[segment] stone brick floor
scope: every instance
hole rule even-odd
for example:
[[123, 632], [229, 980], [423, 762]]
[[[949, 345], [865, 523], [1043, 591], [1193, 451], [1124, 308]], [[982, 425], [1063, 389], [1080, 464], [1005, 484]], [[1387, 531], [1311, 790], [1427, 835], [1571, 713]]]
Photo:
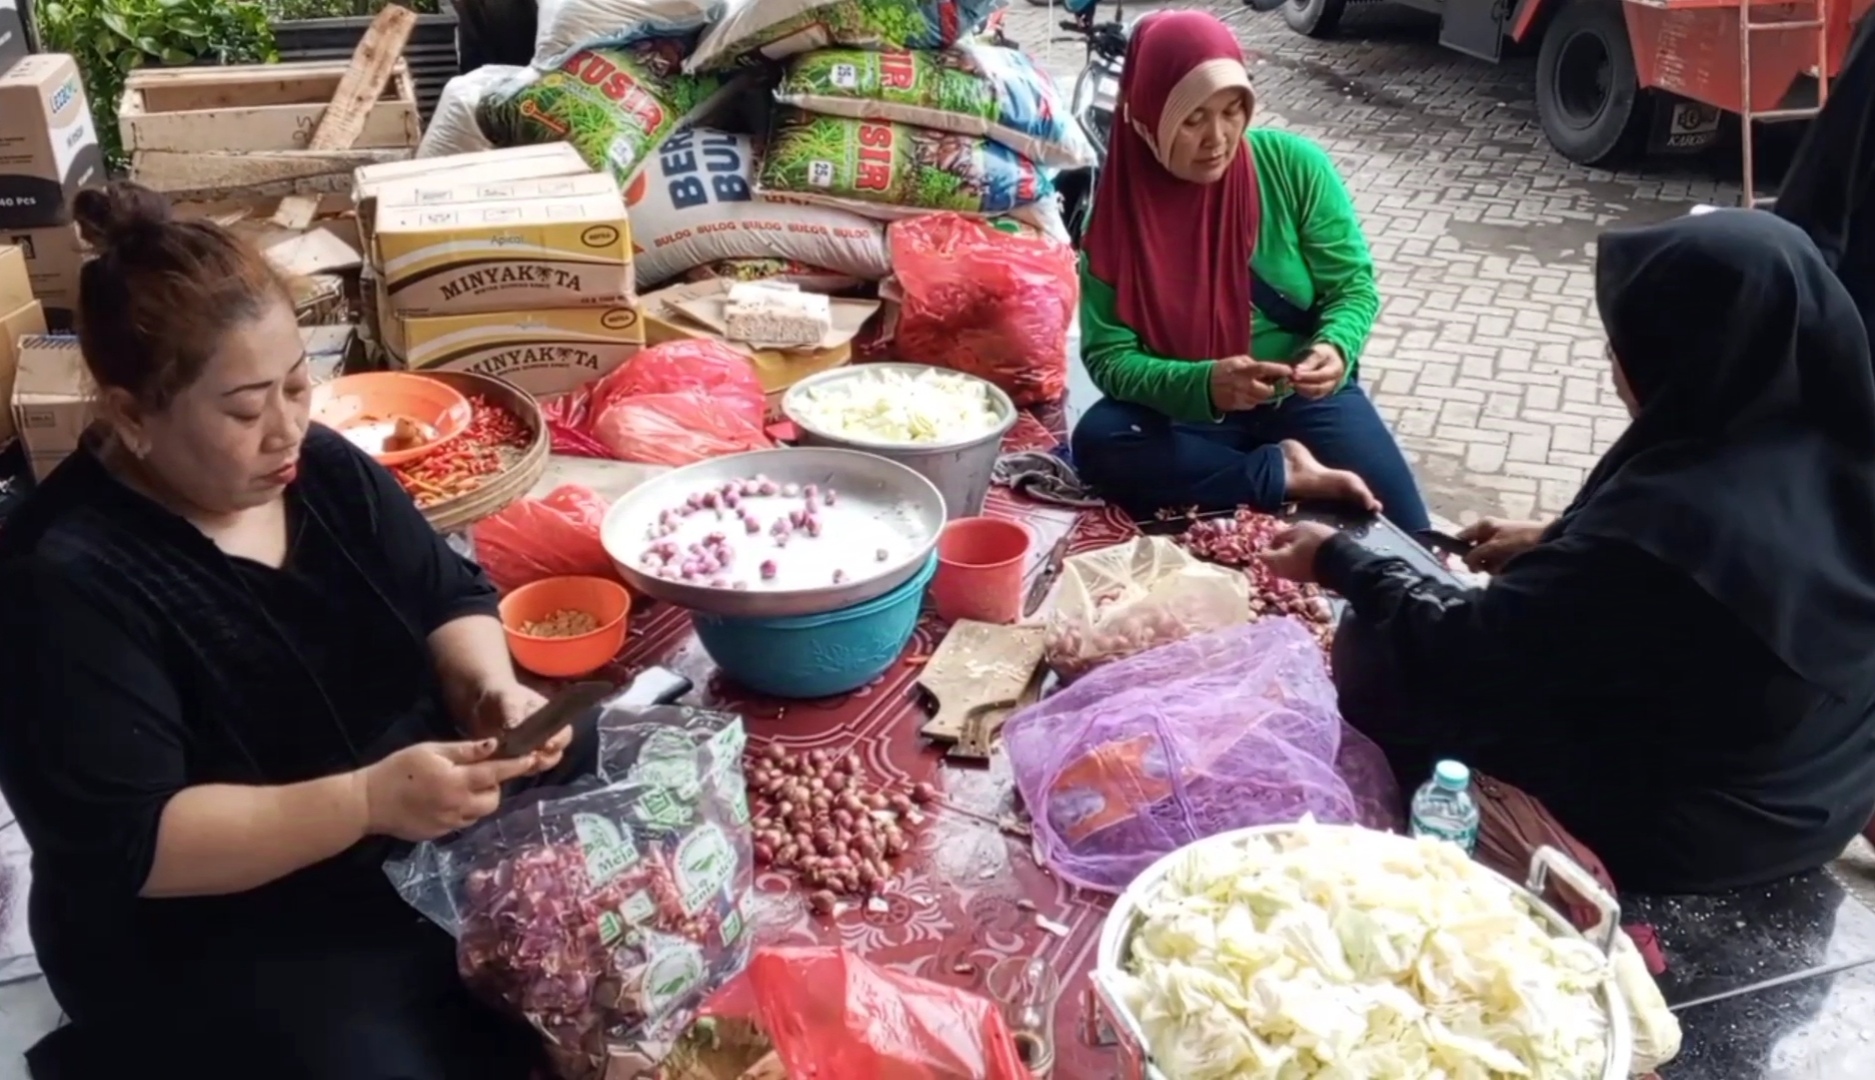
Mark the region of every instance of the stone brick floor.
[[[1522, 517], [1555, 514], [1565, 507], [1595, 459], [1627, 422], [1608, 382], [1591, 278], [1595, 236], [1604, 229], [1668, 219], [1701, 202], [1736, 205], [1737, 156], [1650, 160], [1640, 171], [1615, 173], [1574, 166], [1549, 149], [1538, 128], [1532, 97], [1534, 58], [1516, 57], [1494, 66], [1438, 47], [1434, 19], [1384, 3], [1352, 5], [1339, 40], [1315, 41], [1289, 31], [1279, 14], [1259, 15], [1231, 0], [1212, 0], [1206, 5], [1237, 28], [1250, 53], [1259, 95], [1257, 122], [1307, 133], [1332, 152], [1356, 200], [1378, 263], [1384, 306], [1363, 364], [1366, 382], [1409, 453], [1436, 515], [1461, 522], [1488, 514]], [[1017, 6], [1009, 18], [1009, 34], [1070, 81], [1083, 62], [1077, 42], [1048, 42], [1049, 9]], [[1129, 2], [1128, 18], [1164, 5]]]

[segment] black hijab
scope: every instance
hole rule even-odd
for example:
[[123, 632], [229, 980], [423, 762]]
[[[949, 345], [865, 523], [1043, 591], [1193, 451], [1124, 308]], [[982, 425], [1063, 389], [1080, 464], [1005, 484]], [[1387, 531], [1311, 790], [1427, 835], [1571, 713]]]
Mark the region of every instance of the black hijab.
[[1875, 328], [1875, 18], [1863, 18], [1839, 75], [1831, 81], [1825, 106], [1808, 131], [1777, 198], [1774, 212], [1807, 232], [1850, 293], [1866, 325]]
[[1867, 337], [1854, 305], [1811, 241], [1796, 227], [1772, 215], [1750, 211], [1722, 211], [1602, 236], [1597, 267], [1597, 301], [1611, 346], [1641, 406], [1639, 415], [1596, 467], [1555, 531], [1622, 540], [1685, 572], [1754, 631], [1775, 655], [1810, 683], [1860, 702], [1875, 686], [1875, 383]]

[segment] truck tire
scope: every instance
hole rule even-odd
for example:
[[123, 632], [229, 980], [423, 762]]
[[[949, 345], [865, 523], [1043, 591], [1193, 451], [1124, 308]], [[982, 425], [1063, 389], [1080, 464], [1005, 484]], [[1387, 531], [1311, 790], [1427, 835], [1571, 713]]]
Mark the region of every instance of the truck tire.
[[1288, 0], [1282, 6], [1282, 14], [1285, 22], [1294, 31], [1312, 38], [1325, 38], [1333, 36], [1345, 11], [1347, 0]]
[[1652, 117], [1653, 95], [1641, 89], [1620, 0], [1571, 0], [1555, 15], [1543, 33], [1538, 56], [1535, 94], [1540, 125], [1549, 142], [1567, 159], [1588, 166], [1613, 166], [1638, 155], [1645, 145]]

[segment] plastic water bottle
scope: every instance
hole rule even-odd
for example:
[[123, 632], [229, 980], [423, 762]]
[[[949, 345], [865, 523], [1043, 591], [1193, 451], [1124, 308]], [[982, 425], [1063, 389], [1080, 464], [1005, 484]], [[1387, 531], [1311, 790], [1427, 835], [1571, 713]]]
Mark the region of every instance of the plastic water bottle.
[[1411, 802], [1411, 831], [1414, 836], [1444, 840], [1457, 844], [1469, 854], [1475, 850], [1480, 824], [1480, 811], [1470, 789], [1470, 772], [1464, 764], [1451, 760], [1442, 760], [1436, 764], [1433, 777], [1418, 789]]

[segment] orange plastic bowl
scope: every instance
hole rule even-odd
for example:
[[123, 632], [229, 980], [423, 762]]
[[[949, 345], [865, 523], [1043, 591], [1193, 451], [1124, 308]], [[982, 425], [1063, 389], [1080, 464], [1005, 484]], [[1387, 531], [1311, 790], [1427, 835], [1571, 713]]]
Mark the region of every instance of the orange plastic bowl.
[[[500, 615], [512, 656], [520, 666], [540, 676], [555, 678], [577, 678], [596, 671], [617, 656], [626, 640], [631, 603], [628, 591], [616, 581], [595, 577], [571, 576], [544, 579], [514, 590], [500, 601]], [[566, 610], [588, 612], [599, 622], [597, 628], [584, 634], [557, 637], [528, 634], [521, 627]]]
[[[467, 397], [447, 384], [422, 375], [402, 372], [376, 372], [344, 376], [315, 388], [311, 418], [348, 435], [385, 467], [405, 464], [430, 454], [464, 432], [472, 420], [472, 408]], [[417, 446], [395, 450], [376, 449], [388, 425], [401, 416], [422, 423], [434, 432], [434, 437]], [[377, 438], [367, 441], [364, 437], [368, 429]]]

